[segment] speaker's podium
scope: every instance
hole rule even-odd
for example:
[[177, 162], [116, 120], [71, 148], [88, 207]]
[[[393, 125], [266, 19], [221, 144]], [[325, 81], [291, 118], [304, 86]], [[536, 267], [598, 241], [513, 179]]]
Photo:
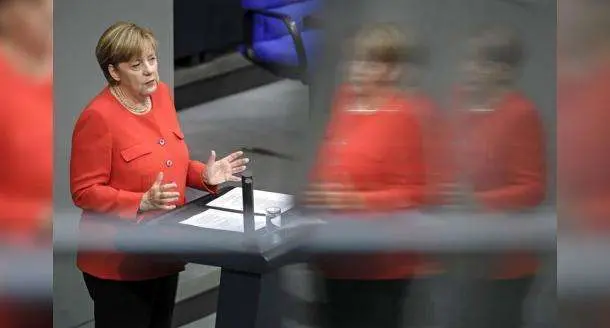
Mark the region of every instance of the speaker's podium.
[[[117, 241], [121, 250], [132, 253], [147, 254], [161, 261], [179, 261], [221, 267], [221, 273], [215, 325], [218, 328], [273, 328], [281, 326], [282, 312], [281, 291], [277, 270], [283, 266], [303, 260], [297, 251], [297, 247], [308, 232], [306, 227], [299, 228], [270, 230], [266, 226], [266, 216], [253, 206], [252, 176], [245, 175], [242, 179], [242, 188], [227, 187], [222, 189], [215, 195], [206, 195], [145, 224], [130, 228], [121, 233]], [[214, 206], [219, 199], [230, 197], [236, 193], [243, 194], [238, 199], [243, 202], [243, 209], [221, 208]], [[241, 230], [234, 224], [236, 220], [242, 220]], [[282, 221], [286, 220], [290, 213], [282, 213]]]

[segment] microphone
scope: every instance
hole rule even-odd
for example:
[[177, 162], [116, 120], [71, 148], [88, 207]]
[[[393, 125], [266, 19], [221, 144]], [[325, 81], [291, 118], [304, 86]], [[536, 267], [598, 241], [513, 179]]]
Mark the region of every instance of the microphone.
[[252, 174], [249, 170], [242, 173], [241, 181], [242, 185], [243, 214], [244, 222], [244, 233], [251, 233], [255, 231], [254, 207], [253, 192], [253, 181]]

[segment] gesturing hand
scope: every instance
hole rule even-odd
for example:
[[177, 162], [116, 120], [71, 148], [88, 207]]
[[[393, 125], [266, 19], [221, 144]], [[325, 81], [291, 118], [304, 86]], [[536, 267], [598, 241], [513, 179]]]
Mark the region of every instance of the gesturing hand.
[[51, 207], [47, 207], [40, 212], [38, 216], [38, 225], [39, 229], [36, 237], [37, 241], [44, 245], [49, 243], [52, 243], [53, 239], [53, 211]]
[[177, 206], [171, 203], [178, 201], [180, 195], [179, 192], [171, 191], [173, 189], [177, 189], [176, 183], [162, 184], [164, 174], [160, 172], [152, 186], [144, 195], [140, 204], [140, 211], [142, 212], [154, 210], [172, 210]]
[[242, 151], [237, 151], [217, 161], [215, 151], [212, 150], [204, 173], [204, 181], [209, 185], [217, 185], [229, 181], [237, 182], [241, 179], [233, 175], [247, 170], [245, 165], [250, 161], [248, 158], [240, 158], [244, 155]]
[[476, 203], [474, 199], [473, 191], [466, 189], [458, 183], [452, 182], [454, 183], [443, 183], [438, 186], [437, 194], [440, 199], [441, 203], [445, 208], [453, 210], [469, 210], [473, 209]]
[[313, 208], [317, 208], [331, 210], [358, 210], [364, 208], [364, 204], [359, 194], [351, 188], [349, 188], [343, 184], [333, 183], [317, 183], [309, 186], [306, 196], [305, 201], [307, 205]]

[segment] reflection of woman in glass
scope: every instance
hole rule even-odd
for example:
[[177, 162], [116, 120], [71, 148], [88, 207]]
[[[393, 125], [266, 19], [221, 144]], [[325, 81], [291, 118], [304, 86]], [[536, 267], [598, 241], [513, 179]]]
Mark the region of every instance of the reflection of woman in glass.
[[[610, 149], [610, 72], [610, 2], [593, 0], [559, 0], [557, 14], [558, 41], [557, 86], [557, 152], [558, 168], [557, 179], [559, 183], [557, 206], [559, 211], [558, 224], [563, 235], [573, 234], [572, 239], [581, 242], [592, 237], [599, 240], [606, 240], [610, 231]], [[604, 328], [610, 326], [610, 305], [607, 290], [602, 297], [584, 297], [581, 302], [559, 302], [562, 324], [566, 327], [589, 327]], [[591, 265], [605, 259], [583, 254]]]
[[52, 127], [53, 123], [52, 100], [52, 2], [45, 0], [22, 1], [16, 0], [0, 0], [0, 86], [0, 130], [4, 137], [0, 145], [0, 152], [3, 156], [0, 162], [0, 231], [3, 241], [31, 242], [43, 233], [50, 239], [51, 226], [52, 186]]
[[[437, 155], [444, 159], [436, 163], [443, 163], [436, 187], [435, 202], [442, 205], [455, 205], [475, 211], [508, 213], [536, 207], [542, 203], [545, 196], [546, 178], [544, 142], [542, 123], [534, 106], [514, 85], [518, 69], [522, 61], [522, 45], [513, 31], [502, 27], [491, 26], [478, 32], [469, 41], [469, 55], [463, 67], [465, 81], [457, 94], [445, 125], [442, 147]], [[464, 327], [520, 327], [522, 301], [528, 292], [531, 281], [537, 270], [538, 263], [534, 257], [527, 254], [507, 254], [493, 260], [491, 267], [484, 269], [491, 271], [490, 279], [480, 282], [486, 292], [481, 303], [465, 310]]]
[[444, 138], [447, 158], [443, 161], [446, 165], [443, 169], [444, 174], [441, 178], [440, 203], [446, 203], [451, 200], [442, 196], [455, 193], [471, 193], [470, 197], [461, 197], [470, 199], [468, 206], [487, 211], [511, 211], [535, 207], [543, 201], [545, 194], [544, 138], [541, 120], [533, 104], [520, 92], [515, 87], [516, 74], [522, 60], [522, 45], [512, 31], [498, 27], [486, 29], [472, 37], [469, 43], [469, 55], [463, 66], [464, 80], [453, 101], [453, 107], [449, 114]]
[[607, 125], [610, 118], [610, 43], [610, 3], [588, 0], [561, 0], [558, 9], [558, 19], [562, 20], [558, 27], [562, 28], [558, 40], [558, 84], [557, 95], [558, 117], [557, 122], [558, 172], [559, 190], [558, 194], [562, 229], [569, 228], [588, 233], [607, 233], [610, 229], [610, 172], [607, 168], [610, 164], [610, 130]]
[[[423, 197], [424, 169], [421, 133], [415, 106], [398, 85], [403, 72], [403, 63], [408, 62], [415, 46], [407, 41], [399, 29], [392, 25], [380, 24], [359, 30], [351, 49], [352, 60], [348, 67], [348, 82], [341, 86], [335, 97], [331, 120], [315, 171], [314, 183], [309, 194], [309, 204], [332, 210], [338, 213], [391, 212], [414, 208], [420, 205]], [[325, 258], [320, 264], [324, 278], [327, 303], [323, 311], [325, 322], [329, 327], [401, 327], [402, 310], [408, 284], [415, 273], [418, 261], [417, 256], [409, 254], [376, 254], [366, 256]]]
[[[52, 237], [53, 117], [52, 76], [52, 0], [0, 0], [0, 86], [0, 131], [2, 138], [0, 145], [0, 209], [0, 241], [7, 246], [28, 246], [41, 241], [50, 248]], [[9, 328], [14, 327], [52, 327], [52, 304], [34, 304], [7, 299], [0, 295], [0, 326]], [[0, 280], [5, 272], [0, 271]]]

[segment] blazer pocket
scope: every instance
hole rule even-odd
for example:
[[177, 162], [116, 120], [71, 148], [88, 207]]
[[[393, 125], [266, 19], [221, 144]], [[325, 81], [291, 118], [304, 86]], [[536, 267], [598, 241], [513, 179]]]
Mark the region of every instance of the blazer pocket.
[[127, 148], [123, 150], [121, 150], [121, 156], [126, 162], [130, 162], [136, 159], [149, 154], [152, 153], [152, 149], [150, 145], [144, 144], [138, 144]]
[[172, 130], [173, 134], [180, 140], [184, 140], [184, 135], [181, 131], [177, 130]]

